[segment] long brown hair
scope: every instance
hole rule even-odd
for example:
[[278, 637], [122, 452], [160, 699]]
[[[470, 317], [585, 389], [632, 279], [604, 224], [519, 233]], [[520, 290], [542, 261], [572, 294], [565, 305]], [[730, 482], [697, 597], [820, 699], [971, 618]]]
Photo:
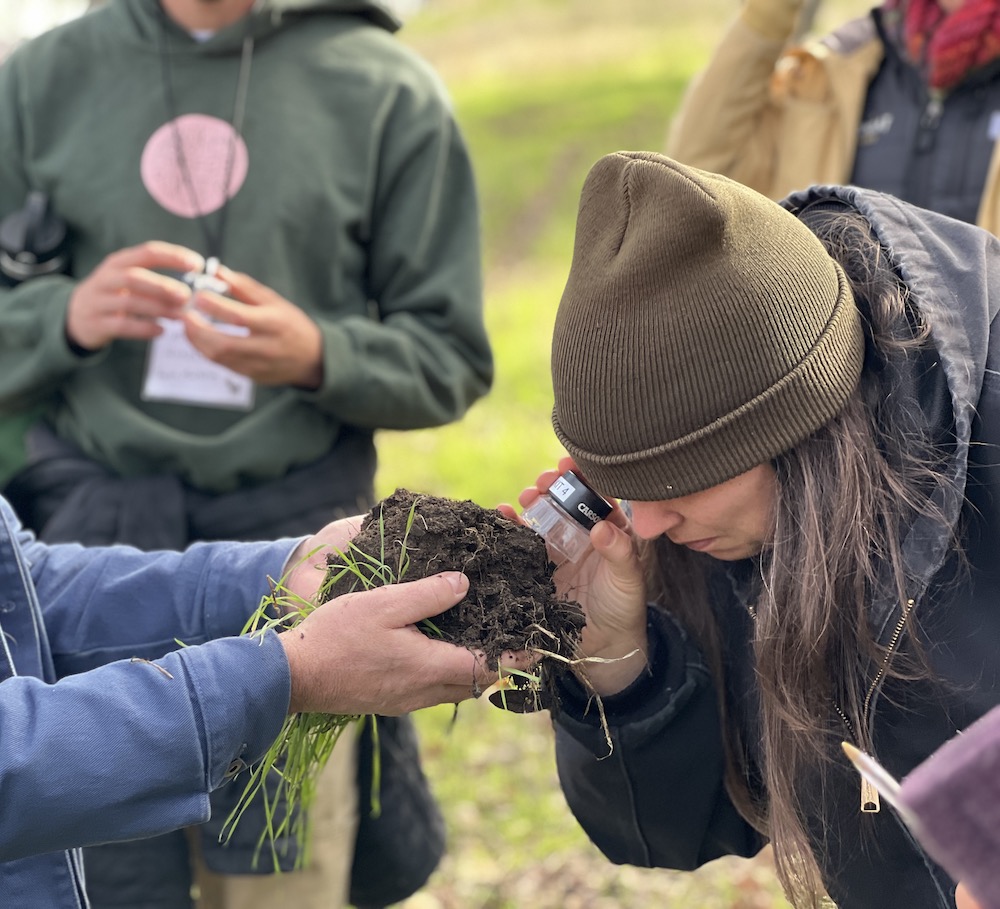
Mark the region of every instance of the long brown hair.
[[849, 737], [862, 749], [870, 749], [868, 703], [873, 676], [907, 678], [928, 674], [913, 629], [913, 615], [904, 607], [905, 654], [878, 644], [869, 619], [873, 595], [889, 595], [908, 603], [901, 544], [906, 529], [918, 513], [942, 519], [929, 502], [945, 452], [937, 428], [930, 426], [906, 377], [915, 374], [912, 360], [926, 355], [928, 332], [884, 251], [861, 216], [827, 211], [809, 222], [847, 274], [866, 325], [867, 353], [860, 385], [839, 416], [808, 439], [776, 459], [777, 489], [772, 543], [760, 557], [753, 601], [752, 646], [759, 705], [749, 739], [726, 693], [721, 644], [723, 631], [708, 601], [705, 569], [718, 570], [718, 564], [680, 549], [663, 538], [646, 545], [644, 555], [661, 602], [695, 634], [717, 679], [727, 752], [727, 790], [744, 817], [771, 839], [779, 880], [796, 906], [819, 906], [824, 892], [805, 822], [824, 810], [820, 798], [803, 803], [803, 782], [818, 780], [821, 793], [834, 751], [830, 744]]

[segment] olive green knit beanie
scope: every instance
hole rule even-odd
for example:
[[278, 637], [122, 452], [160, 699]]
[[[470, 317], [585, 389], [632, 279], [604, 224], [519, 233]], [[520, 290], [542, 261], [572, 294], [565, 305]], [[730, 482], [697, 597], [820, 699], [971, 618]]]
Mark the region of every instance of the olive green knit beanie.
[[860, 319], [844, 274], [808, 228], [778, 204], [727, 178], [695, 169], [650, 152], [620, 152], [604, 157], [593, 167], [582, 189], [572, 265], [556, 318], [552, 347], [555, 433], [591, 484], [605, 494], [638, 500], [669, 499], [709, 488], [736, 476], [797, 445], [841, 411], [859, 381], [865, 345]]

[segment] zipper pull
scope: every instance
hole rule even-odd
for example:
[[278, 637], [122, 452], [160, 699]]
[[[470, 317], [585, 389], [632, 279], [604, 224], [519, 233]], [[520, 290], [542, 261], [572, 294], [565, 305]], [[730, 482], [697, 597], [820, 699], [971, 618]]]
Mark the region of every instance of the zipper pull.
[[886, 788], [887, 792], [895, 793], [898, 789], [898, 783], [872, 758], [845, 740], [841, 744], [843, 750], [860, 775], [861, 787], [861, 804], [860, 809], [862, 813], [879, 813], [881, 809], [879, 790], [876, 785], [876, 780]]
[[920, 116], [916, 145], [916, 150], [920, 153], [928, 152], [934, 145], [936, 140], [936, 134], [942, 118], [943, 108], [943, 98], [941, 94], [936, 93], [931, 95]]
[[867, 778], [861, 777], [861, 813], [880, 813], [880, 797], [877, 789]]

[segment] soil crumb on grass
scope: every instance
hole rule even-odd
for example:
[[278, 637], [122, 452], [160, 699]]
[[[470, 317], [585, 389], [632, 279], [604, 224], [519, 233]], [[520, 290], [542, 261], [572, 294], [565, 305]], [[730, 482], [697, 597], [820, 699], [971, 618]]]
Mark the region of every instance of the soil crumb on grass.
[[[372, 507], [351, 547], [390, 567], [392, 574], [375, 580], [370, 586], [414, 580], [446, 570], [460, 570], [469, 577], [470, 588], [464, 600], [432, 620], [436, 631], [422, 627], [423, 632], [484, 653], [488, 667], [495, 669], [503, 652], [534, 649], [573, 660], [584, 621], [582, 610], [574, 601], [558, 598], [544, 541], [533, 531], [475, 503], [415, 493], [401, 488]], [[346, 572], [325, 591], [325, 600], [364, 586], [355, 575]], [[329, 577], [333, 577], [345, 563], [341, 555], [329, 557]], [[400, 559], [406, 567], [399, 578]], [[541, 662], [560, 662], [548, 657]]]

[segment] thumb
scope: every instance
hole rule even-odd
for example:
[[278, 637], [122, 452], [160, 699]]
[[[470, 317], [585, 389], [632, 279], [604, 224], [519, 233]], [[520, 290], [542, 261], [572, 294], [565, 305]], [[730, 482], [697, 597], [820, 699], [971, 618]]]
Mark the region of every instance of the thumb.
[[591, 532], [591, 542], [594, 549], [608, 564], [612, 576], [617, 582], [618, 586], [623, 589], [644, 587], [644, 578], [634, 538], [630, 533], [605, 520], [598, 523]]
[[[455, 605], [463, 599], [469, 588], [468, 576], [456, 571], [448, 571], [413, 581], [388, 585], [366, 592], [366, 609], [377, 608], [381, 610], [388, 626], [403, 627], [440, 614]], [[372, 598], [377, 598], [378, 602], [372, 602]]]
[[634, 540], [630, 534], [608, 521], [599, 521], [591, 532], [591, 542], [594, 549], [613, 565], [623, 567], [637, 565], [637, 554]]

